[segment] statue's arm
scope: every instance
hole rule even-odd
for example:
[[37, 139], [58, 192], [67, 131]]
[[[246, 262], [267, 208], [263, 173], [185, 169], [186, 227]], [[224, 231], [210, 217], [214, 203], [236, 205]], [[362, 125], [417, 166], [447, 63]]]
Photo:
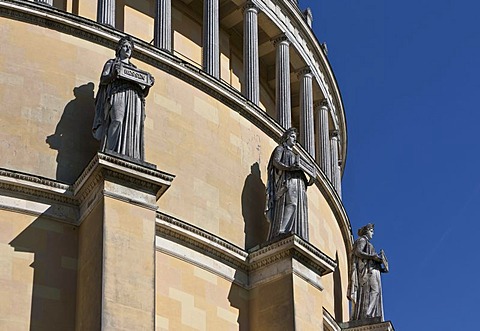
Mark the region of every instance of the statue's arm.
[[102, 85], [106, 85], [112, 82], [116, 77], [116, 72], [113, 67], [114, 67], [114, 60], [110, 60], [105, 63], [105, 64], [101, 74], [100, 83]]
[[354, 246], [354, 250], [353, 253], [358, 257], [362, 259], [368, 259], [376, 261], [381, 261], [381, 259], [376, 253], [370, 254], [365, 252], [365, 247], [367, 244], [367, 240], [363, 237], [358, 239]]
[[297, 170], [297, 166], [289, 166], [281, 162], [282, 157], [284, 149], [282, 146], [277, 146], [273, 152], [272, 157], [272, 163], [275, 168], [279, 170], [286, 171], [290, 171]]

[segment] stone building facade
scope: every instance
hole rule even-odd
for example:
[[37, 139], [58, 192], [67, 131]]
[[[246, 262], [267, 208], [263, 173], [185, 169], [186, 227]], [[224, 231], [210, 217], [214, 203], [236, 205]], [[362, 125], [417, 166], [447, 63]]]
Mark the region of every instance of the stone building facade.
[[[353, 241], [350, 224], [341, 199], [341, 181], [347, 145], [346, 122], [340, 93], [328, 59], [311, 28], [312, 13], [300, 10], [297, 1], [279, 0], [0, 0], [0, 107], [1, 140], [0, 191], [0, 330], [341, 330], [340, 323], [349, 320], [347, 293], [349, 254]], [[98, 80], [105, 60], [114, 57], [116, 42], [127, 33], [136, 41], [132, 62], [156, 77], [146, 101], [145, 136], [145, 165], [101, 153], [91, 131]], [[282, 133], [290, 126], [298, 127], [301, 139], [295, 151], [316, 168], [316, 183], [308, 189], [309, 242], [291, 234], [266, 243], [268, 224], [264, 215], [268, 160]]]

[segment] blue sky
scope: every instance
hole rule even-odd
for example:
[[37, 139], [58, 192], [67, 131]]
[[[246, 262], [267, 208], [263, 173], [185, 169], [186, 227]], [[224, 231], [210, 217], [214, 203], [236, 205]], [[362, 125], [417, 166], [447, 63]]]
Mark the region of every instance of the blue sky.
[[384, 248], [391, 264], [391, 272], [383, 277], [384, 298], [386, 319], [391, 320], [397, 330], [422, 330], [449, 331], [479, 329], [477, 313], [480, 288], [476, 283], [480, 269], [477, 245], [480, 216], [480, 140], [478, 127], [480, 122], [479, 92], [480, 88], [480, 3], [472, 0], [415, 0], [390, 1], [384, 0], [300, 0], [300, 8], [311, 7], [314, 17], [314, 30], [319, 40], [327, 42], [329, 59], [337, 78], [345, 106], [348, 130], [348, 152], [343, 184], [344, 203], [355, 233], [358, 227], [372, 221], [377, 225], [373, 242], [377, 249]]

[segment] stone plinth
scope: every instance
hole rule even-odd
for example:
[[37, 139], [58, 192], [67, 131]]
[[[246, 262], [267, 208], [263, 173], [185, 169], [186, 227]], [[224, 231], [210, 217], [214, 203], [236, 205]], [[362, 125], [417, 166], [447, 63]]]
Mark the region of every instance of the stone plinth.
[[153, 167], [128, 161], [114, 156], [98, 153], [74, 185], [74, 193], [80, 201], [80, 218], [77, 293], [77, 330], [155, 330], [155, 238], [156, 202], [170, 185], [173, 176], [157, 170]]
[[251, 251], [248, 258], [249, 270], [250, 300], [250, 329], [255, 330], [296, 330], [311, 329], [321, 330], [323, 325], [323, 318], [315, 319], [316, 311], [321, 310], [323, 305], [322, 284], [322, 276], [334, 271], [336, 263], [307, 242], [294, 235], [288, 235], [276, 239], [257, 249]]
[[366, 320], [352, 321], [345, 323], [339, 323], [342, 330], [349, 331], [394, 331], [393, 324], [389, 321], [384, 322], [380, 321], [380, 318], [373, 318]]

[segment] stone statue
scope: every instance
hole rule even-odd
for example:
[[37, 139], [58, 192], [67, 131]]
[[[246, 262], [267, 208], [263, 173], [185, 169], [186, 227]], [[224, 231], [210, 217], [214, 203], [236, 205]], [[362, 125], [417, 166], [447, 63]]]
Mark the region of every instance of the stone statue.
[[299, 155], [294, 153], [293, 148], [297, 141], [298, 131], [294, 128], [289, 128], [282, 136], [279, 146], [276, 147], [271, 156], [268, 166], [268, 178], [266, 192], [266, 215], [267, 219], [270, 223], [270, 228], [268, 238], [270, 240], [282, 234], [293, 233], [308, 241], [308, 213], [306, 191], [307, 186], [313, 185], [314, 176], [308, 181], [304, 172]]
[[347, 296], [351, 303], [351, 321], [358, 321], [367, 320], [373, 318], [378, 318], [383, 322], [383, 309], [381, 280], [380, 273], [384, 272], [388, 272], [388, 264], [382, 250], [378, 255], [370, 242], [374, 233], [374, 224], [369, 223], [358, 230], [358, 234], [359, 238], [354, 242], [352, 253], [352, 262]]
[[92, 130], [95, 138], [101, 142], [100, 151], [105, 152], [112, 152], [139, 160], [144, 160], [144, 138], [145, 98], [154, 82], [153, 78], [149, 73], [139, 70], [130, 61], [134, 45], [133, 41], [128, 35], [120, 39], [117, 45], [115, 58], [107, 61], [102, 72], [98, 91], [95, 102], [95, 116]]

